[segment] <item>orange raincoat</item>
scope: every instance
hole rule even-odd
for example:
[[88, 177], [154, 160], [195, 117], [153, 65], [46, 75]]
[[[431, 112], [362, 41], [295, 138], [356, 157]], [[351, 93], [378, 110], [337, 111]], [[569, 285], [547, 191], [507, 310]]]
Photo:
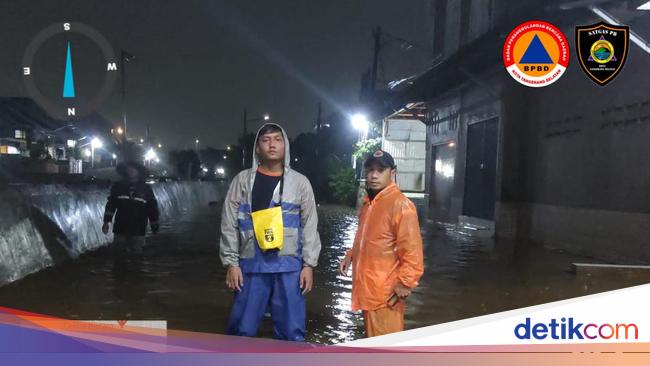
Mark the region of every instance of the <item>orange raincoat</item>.
[[399, 189], [396, 184], [392, 183], [376, 195], [371, 202], [366, 195], [359, 217], [359, 224], [352, 249], [346, 254], [352, 257], [352, 309], [370, 311], [389, 306], [387, 302], [398, 282], [409, 288], [416, 287], [423, 272], [423, 251], [416, 207]]

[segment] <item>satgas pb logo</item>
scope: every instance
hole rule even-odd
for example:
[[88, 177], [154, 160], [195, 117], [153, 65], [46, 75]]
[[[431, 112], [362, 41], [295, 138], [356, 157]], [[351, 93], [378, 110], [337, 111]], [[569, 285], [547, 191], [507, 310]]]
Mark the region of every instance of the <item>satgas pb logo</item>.
[[627, 324], [623, 323], [609, 324], [601, 324], [582, 322], [576, 320], [572, 317], [563, 317], [558, 320], [554, 318], [547, 323], [532, 323], [531, 318], [526, 318], [524, 322], [515, 326], [514, 331], [515, 336], [521, 340], [542, 340], [546, 339], [561, 340], [593, 340], [597, 339], [602, 340], [638, 340], [639, 336], [639, 330], [637, 325], [633, 323]]

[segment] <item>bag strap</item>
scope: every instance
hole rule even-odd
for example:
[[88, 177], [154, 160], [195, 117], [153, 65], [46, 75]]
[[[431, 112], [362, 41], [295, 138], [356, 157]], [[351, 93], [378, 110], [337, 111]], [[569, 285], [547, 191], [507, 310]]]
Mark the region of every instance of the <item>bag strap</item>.
[[281, 207], [283, 194], [284, 186], [284, 168], [283, 166], [283, 170], [280, 182], [279, 199], [279, 204]]

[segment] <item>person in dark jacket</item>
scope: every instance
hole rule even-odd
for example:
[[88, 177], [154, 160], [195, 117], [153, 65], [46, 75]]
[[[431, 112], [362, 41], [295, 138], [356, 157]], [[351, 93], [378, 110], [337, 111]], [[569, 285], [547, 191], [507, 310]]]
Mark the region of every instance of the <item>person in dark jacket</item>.
[[159, 213], [157, 201], [152, 189], [144, 180], [146, 173], [145, 168], [136, 163], [131, 162], [118, 165], [117, 172], [122, 176], [123, 180], [117, 182], [112, 185], [105, 209], [102, 230], [107, 235], [112, 221], [114, 235], [113, 248], [116, 258], [116, 266], [120, 262], [140, 255], [144, 246], [147, 223], [149, 223], [153, 234], [157, 233], [159, 226]]

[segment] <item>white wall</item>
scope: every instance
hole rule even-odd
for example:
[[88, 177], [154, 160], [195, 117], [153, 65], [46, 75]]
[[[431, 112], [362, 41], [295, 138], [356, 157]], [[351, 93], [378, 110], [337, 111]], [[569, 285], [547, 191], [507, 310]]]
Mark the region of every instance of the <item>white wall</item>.
[[397, 183], [403, 191], [409, 191], [424, 192], [425, 188], [426, 146], [426, 125], [417, 119], [386, 119], [383, 124], [382, 145], [382, 149], [392, 155], [397, 166]]

